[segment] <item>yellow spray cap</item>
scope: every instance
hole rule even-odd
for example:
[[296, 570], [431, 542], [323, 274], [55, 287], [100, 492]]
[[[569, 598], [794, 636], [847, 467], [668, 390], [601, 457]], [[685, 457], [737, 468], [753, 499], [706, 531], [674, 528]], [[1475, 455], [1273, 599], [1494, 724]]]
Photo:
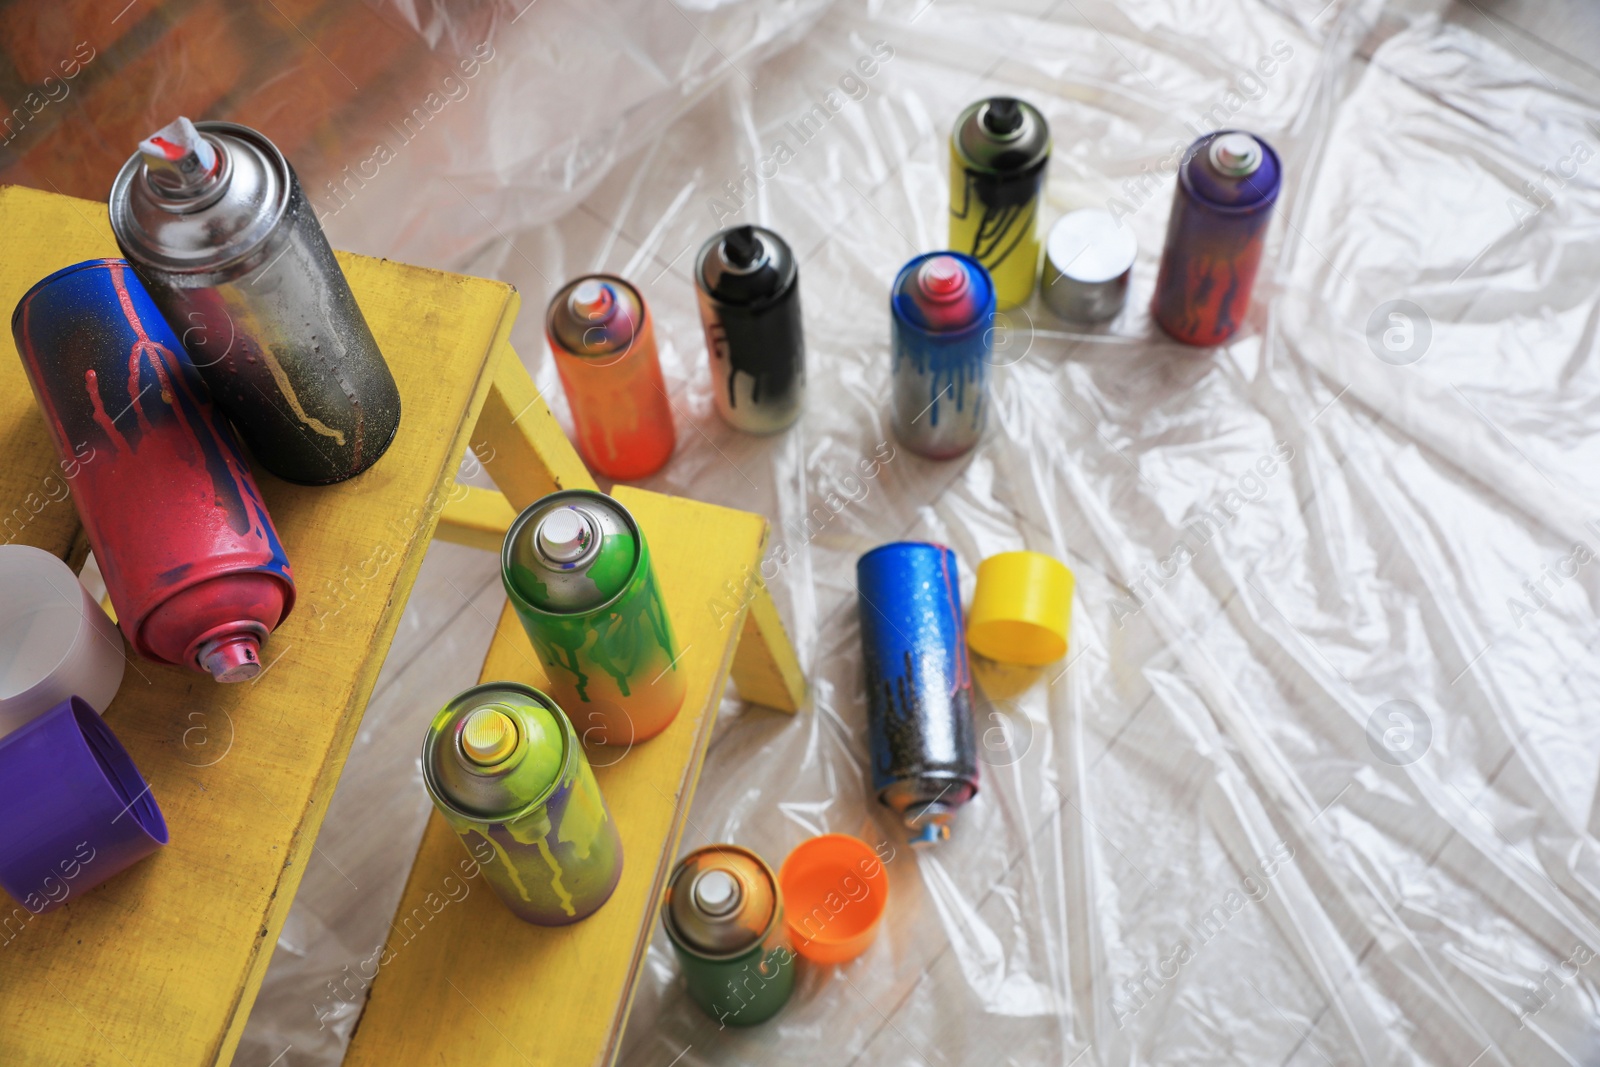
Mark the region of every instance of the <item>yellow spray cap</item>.
[[461, 735], [461, 748], [469, 760], [481, 766], [492, 766], [502, 762], [515, 751], [518, 739], [518, 732], [514, 720], [503, 711], [489, 705], [474, 710], [467, 716]]
[[976, 589], [967, 622], [967, 642], [980, 655], [999, 662], [1035, 666], [1045, 665], [1062, 657], [1067, 651], [1074, 578], [1069, 568], [1052, 557], [1028, 550], [997, 554], [982, 561], [978, 567]]

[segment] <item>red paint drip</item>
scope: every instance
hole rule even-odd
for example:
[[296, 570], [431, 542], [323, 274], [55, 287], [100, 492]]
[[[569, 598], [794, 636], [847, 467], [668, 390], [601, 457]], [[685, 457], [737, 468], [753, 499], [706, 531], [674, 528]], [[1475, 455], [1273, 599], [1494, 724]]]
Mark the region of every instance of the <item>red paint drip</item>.
[[162, 150], [164, 156], [169, 160], [175, 161], [181, 159], [187, 154], [187, 150], [182, 146], [158, 136], [148, 138], [148, 143], [154, 144]]
[[97, 374], [92, 368], [85, 371], [86, 390], [89, 396], [95, 421], [111, 440], [117, 451], [131, 451], [129, 444], [115, 427], [112, 419], [108, 416], [99, 392]]
[[[141, 424], [148, 430], [149, 425], [140, 406], [139, 365], [140, 357], [147, 357], [161, 384], [163, 400], [172, 408], [193, 451], [188, 460], [204, 468], [204, 449], [195, 430], [176, 403], [174, 385], [180, 386], [198, 412], [214, 440], [222, 443], [228, 436], [218, 430], [211, 415], [209, 400], [195, 396], [182, 373], [169, 374], [166, 360], [177, 364], [173, 353], [164, 346], [149, 339], [128, 292], [121, 264], [108, 264], [115, 291], [126, 319], [137, 339], [130, 352], [129, 393]], [[218, 451], [243, 500], [251, 502], [264, 513], [265, 506], [248, 472], [243, 467], [233, 449], [223, 446]], [[254, 509], [246, 507], [245, 522], [251, 533], [258, 537], [265, 537], [264, 524]]]
[[946, 546], [935, 544], [939, 551], [941, 571], [948, 603], [951, 607], [951, 615], [957, 622], [956, 628], [955, 672], [950, 695], [954, 697], [961, 690], [970, 688], [971, 684], [964, 632], [961, 626], [961, 613], [958, 587], [950, 572], [949, 563], [954, 556]]

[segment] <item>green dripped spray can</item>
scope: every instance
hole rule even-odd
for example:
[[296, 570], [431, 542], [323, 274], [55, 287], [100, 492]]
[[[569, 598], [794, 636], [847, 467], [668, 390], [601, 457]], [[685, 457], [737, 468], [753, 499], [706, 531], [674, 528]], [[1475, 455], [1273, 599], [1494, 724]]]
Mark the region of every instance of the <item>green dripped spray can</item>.
[[682, 859], [673, 873], [663, 905], [663, 922], [683, 969], [690, 998], [723, 1026], [747, 1026], [766, 1021], [782, 1008], [791, 995], [795, 979], [795, 957], [784, 920], [781, 891], [772, 869], [753, 851], [721, 843], [700, 848]]
[[435, 805], [481, 867], [492, 889], [517, 916], [533, 924], [553, 927], [577, 922], [599, 909], [615, 890], [622, 868], [622, 843], [573, 726], [557, 704], [537, 689], [511, 681], [477, 685], [454, 698], [435, 716], [424, 741], [422, 760], [425, 784]]
[[651, 564], [648, 546], [634, 518], [611, 497], [590, 490], [564, 490], [545, 496], [523, 512], [509, 530], [502, 549], [502, 578], [507, 594], [548, 674], [551, 690], [586, 742], [625, 746], [651, 737], [665, 729], [677, 715], [686, 692], [671, 624]]

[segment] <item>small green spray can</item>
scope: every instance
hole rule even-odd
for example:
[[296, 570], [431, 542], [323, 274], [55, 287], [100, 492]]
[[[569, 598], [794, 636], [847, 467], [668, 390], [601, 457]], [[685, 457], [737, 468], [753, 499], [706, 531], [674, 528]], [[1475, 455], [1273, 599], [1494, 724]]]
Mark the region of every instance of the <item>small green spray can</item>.
[[779, 1011], [790, 997], [795, 979], [795, 957], [784, 921], [781, 891], [772, 869], [753, 851], [724, 844], [702, 847], [683, 858], [674, 871], [663, 904], [663, 922], [684, 971], [689, 995], [705, 1012], [724, 1026], [748, 1026], [763, 1022]]
[[564, 490], [545, 496], [521, 513], [508, 532], [502, 551], [502, 578], [507, 594], [548, 674], [551, 690], [586, 742], [625, 746], [658, 734], [674, 720], [684, 700], [686, 684], [673, 633], [643, 534], [629, 512], [609, 496], [589, 490]]
[[[458, 695], [435, 716], [424, 741], [422, 760], [425, 783], [433, 802], [481, 867], [495, 893], [519, 918], [542, 927], [575, 923], [599, 909], [613, 893], [622, 871], [622, 849], [619, 836], [573, 726], [554, 701], [534, 688], [511, 682], [481, 684]], [[493, 861], [485, 862], [485, 842], [493, 852]]]

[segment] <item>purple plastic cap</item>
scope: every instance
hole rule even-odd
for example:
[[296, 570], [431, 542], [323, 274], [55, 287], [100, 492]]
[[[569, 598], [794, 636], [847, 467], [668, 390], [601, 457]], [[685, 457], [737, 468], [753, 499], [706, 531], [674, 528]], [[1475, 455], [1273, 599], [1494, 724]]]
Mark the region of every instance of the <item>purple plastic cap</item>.
[[107, 880], [167, 843], [168, 830], [155, 800], [124, 747], [88, 703], [75, 696], [0, 739], [0, 886], [33, 914], [49, 911]]

